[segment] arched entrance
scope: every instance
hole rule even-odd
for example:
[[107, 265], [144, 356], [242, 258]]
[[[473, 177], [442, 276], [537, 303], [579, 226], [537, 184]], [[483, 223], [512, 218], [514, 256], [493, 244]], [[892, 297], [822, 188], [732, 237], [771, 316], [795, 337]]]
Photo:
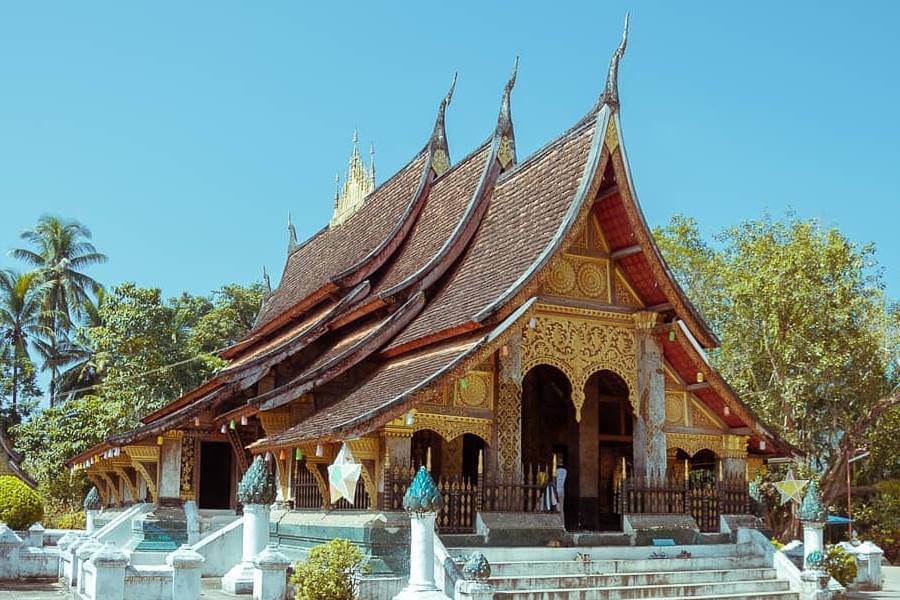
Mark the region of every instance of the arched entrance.
[[[629, 399], [629, 389], [623, 378], [610, 370], [600, 370], [591, 375], [585, 386], [585, 406], [583, 434], [597, 444], [595, 449], [591, 447], [585, 457], [586, 462], [595, 457], [596, 465], [593, 471], [596, 475], [594, 491], [597, 499], [585, 505], [585, 522], [591, 529], [608, 530], [617, 530], [621, 528], [621, 515], [617, 514], [615, 495], [617, 485], [632, 472], [633, 450], [632, 441], [633, 437], [634, 415]], [[586, 438], [581, 444], [589, 444]], [[593, 425], [597, 430], [591, 431]]]
[[478, 479], [479, 460], [483, 465], [485, 442], [479, 436], [468, 433], [460, 435], [449, 441], [443, 438], [439, 433], [429, 429], [422, 429], [415, 432], [411, 441], [411, 459], [414, 467], [423, 466], [428, 467], [430, 458], [430, 466], [429, 471], [435, 480], [450, 477], [461, 477], [474, 483]]
[[565, 468], [567, 472], [564, 489], [558, 490], [563, 502], [563, 511], [566, 528], [572, 530], [579, 529], [579, 425], [575, 418], [575, 412], [571, 397], [571, 384], [565, 374], [557, 368], [547, 365], [537, 365], [524, 376], [522, 388], [522, 460], [524, 469], [531, 469], [536, 465], [545, 472], [550, 473], [555, 455], [557, 465]]

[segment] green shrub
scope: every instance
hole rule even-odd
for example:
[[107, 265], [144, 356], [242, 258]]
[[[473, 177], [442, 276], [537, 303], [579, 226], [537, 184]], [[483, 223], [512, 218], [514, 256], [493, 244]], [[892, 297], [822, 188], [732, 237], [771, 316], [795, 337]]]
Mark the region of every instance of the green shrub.
[[354, 580], [356, 576], [367, 571], [363, 553], [347, 539], [335, 539], [326, 543], [312, 548], [306, 560], [296, 563], [294, 567], [295, 572], [291, 580], [296, 586], [296, 600], [353, 600], [356, 596]]
[[824, 570], [828, 572], [830, 576], [845, 586], [853, 582], [857, 574], [857, 568], [855, 558], [842, 547], [838, 545], [831, 545], [826, 548], [823, 566]]
[[24, 529], [43, 518], [44, 511], [42, 499], [37, 493], [16, 477], [10, 476], [0, 476], [0, 520], [8, 525], [11, 529], [18, 530]]
[[45, 524], [45, 526], [60, 529], [67, 529], [82, 530], [86, 528], [86, 514], [82, 511], [72, 511], [55, 515], [49, 519], [50, 526]]

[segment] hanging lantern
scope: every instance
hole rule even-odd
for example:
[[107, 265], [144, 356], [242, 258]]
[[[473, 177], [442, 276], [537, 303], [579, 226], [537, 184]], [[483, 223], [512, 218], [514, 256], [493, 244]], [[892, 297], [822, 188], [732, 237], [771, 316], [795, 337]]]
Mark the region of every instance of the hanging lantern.
[[246, 415], [242, 415], [241, 417], [240, 424], [243, 426], [247, 426], [248, 422], [248, 419]]
[[413, 411], [409, 411], [406, 415], [406, 417], [405, 422], [407, 426], [412, 426], [414, 423], [414, 415]]
[[200, 425], [200, 419], [199, 417], [195, 417], [193, 422], [195, 427], [199, 427]]
[[287, 459], [286, 453], [284, 449], [281, 449], [279, 452], [278, 459], [283, 461]]
[[761, 450], [765, 450], [766, 448], [766, 441], [764, 440], [760, 440], [759, 445], [759, 449]]
[[725, 406], [723, 411], [725, 416], [730, 416], [731, 411], [729, 406]]
[[164, 443], [163, 436], [159, 435], [160, 436], [157, 436], [156, 444], [160, 446]]
[[303, 457], [302, 451], [299, 447], [295, 449], [295, 460], [300, 461]]
[[315, 451], [315, 453], [316, 457], [320, 457], [324, 456], [324, 450], [321, 444], [317, 444]]
[[221, 426], [220, 430], [221, 434], [226, 434], [227, 430], [227, 428], [226, 424], [223, 423]]
[[235, 430], [236, 424], [234, 419], [231, 419], [229, 422], [229, 429], [234, 430]]
[[264, 461], [265, 460], [267, 462], [271, 462], [273, 456], [271, 452], [266, 452]]
[[703, 383], [704, 381], [704, 376], [702, 372], [697, 372], [697, 378], [696, 376], [697, 383]]
[[668, 338], [670, 342], [674, 342], [676, 339], [676, 332], [674, 329], [670, 329], [668, 334]]

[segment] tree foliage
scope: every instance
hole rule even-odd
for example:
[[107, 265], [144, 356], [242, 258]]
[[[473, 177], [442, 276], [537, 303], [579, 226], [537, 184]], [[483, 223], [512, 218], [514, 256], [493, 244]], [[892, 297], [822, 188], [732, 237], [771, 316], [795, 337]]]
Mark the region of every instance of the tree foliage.
[[[883, 476], [900, 471], [896, 458], [900, 445], [896, 435], [885, 437], [878, 421], [861, 432], [856, 425], [863, 423], [880, 401], [897, 388], [900, 345], [900, 309], [886, 300], [882, 277], [871, 245], [856, 246], [837, 230], [791, 216], [777, 221], [768, 216], [743, 222], [720, 233], [712, 244], [704, 240], [695, 220], [678, 215], [656, 233], [660, 248], [686, 292], [721, 336], [721, 348], [711, 354], [715, 364], [744, 400], [785, 438], [807, 453], [820, 471], [835, 461], [844, 448], [866, 446], [875, 451], [866, 469]], [[900, 406], [895, 401], [885, 408], [882, 423], [896, 423]]]

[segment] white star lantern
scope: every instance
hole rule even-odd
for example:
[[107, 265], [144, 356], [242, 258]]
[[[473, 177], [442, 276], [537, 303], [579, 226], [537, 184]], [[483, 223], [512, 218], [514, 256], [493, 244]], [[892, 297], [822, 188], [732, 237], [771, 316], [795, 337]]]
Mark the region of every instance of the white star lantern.
[[799, 480], [795, 479], [792, 469], [789, 469], [784, 480], [772, 483], [781, 495], [781, 504], [784, 504], [791, 500], [798, 502], [802, 502], [802, 496], [804, 488], [808, 485], [809, 480]]
[[331, 502], [333, 503], [344, 497], [350, 504], [354, 504], [356, 485], [361, 473], [361, 465], [355, 462], [348, 445], [344, 443], [341, 448], [332, 465], [328, 466], [328, 474]]

